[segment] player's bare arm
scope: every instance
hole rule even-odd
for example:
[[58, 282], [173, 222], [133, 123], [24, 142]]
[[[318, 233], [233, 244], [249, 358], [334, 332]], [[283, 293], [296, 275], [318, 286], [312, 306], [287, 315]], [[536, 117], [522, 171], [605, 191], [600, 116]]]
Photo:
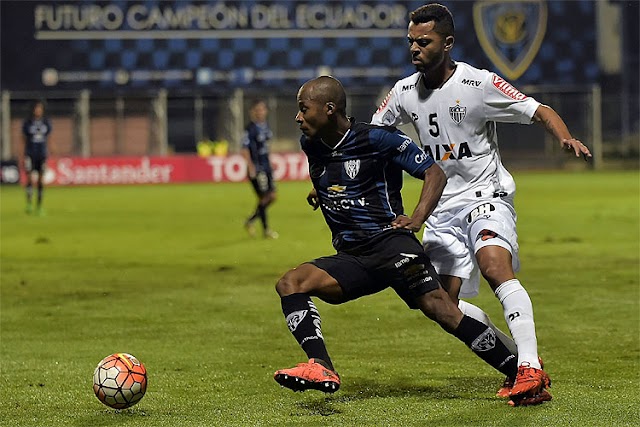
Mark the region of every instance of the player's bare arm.
[[255, 165], [252, 160], [251, 157], [249, 149], [245, 148], [244, 147], [241, 151], [243, 158], [244, 158], [247, 165], [247, 174], [250, 179], [255, 178], [256, 176], [256, 170]]
[[51, 156], [55, 156], [57, 152], [57, 148], [55, 144], [52, 140], [51, 137], [51, 133], [49, 133], [49, 139], [47, 145], [48, 155]]
[[27, 145], [27, 138], [23, 136], [23, 145], [22, 149], [18, 154], [18, 159], [19, 167], [23, 168], [24, 171], [28, 170], [27, 169], [26, 161], [26, 157], [25, 153]]
[[446, 185], [447, 179], [445, 174], [441, 167], [436, 164], [434, 164], [425, 171], [423, 186], [419, 201], [411, 216], [402, 215], [397, 217], [392, 223], [393, 228], [402, 228], [409, 229], [414, 232], [418, 232], [426, 220], [431, 214], [437, 205], [439, 200]]
[[583, 155], [585, 159], [592, 156], [589, 149], [582, 142], [577, 139], [572, 137], [568, 127], [562, 119], [552, 108], [545, 105], [540, 105], [533, 116], [534, 121], [543, 125], [548, 132], [552, 134], [564, 149], [571, 150], [575, 152], [576, 157]]

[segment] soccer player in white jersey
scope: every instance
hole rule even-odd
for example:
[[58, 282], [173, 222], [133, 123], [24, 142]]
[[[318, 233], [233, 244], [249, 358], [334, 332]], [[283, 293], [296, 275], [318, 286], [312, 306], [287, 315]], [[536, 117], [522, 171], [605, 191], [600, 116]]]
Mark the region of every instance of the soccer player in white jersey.
[[[514, 205], [515, 181], [502, 164], [496, 138], [496, 121], [525, 124], [539, 123], [552, 134], [562, 147], [586, 158], [591, 156], [589, 149], [571, 135], [565, 123], [554, 110], [523, 94], [498, 75], [451, 59], [450, 54], [454, 44], [454, 25], [452, 15], [446, 7], [438, 4], [427, 4], [411, 12], [408, 30], [408, 44], [416, 73], [396, 83], [373, 116], [372, 124], [396, 126], [412, 122], [425, 149], [438, 163], [446, 173], [448, 180], [438, 207], [427, 220], [423, 238], [425, 249], [453, 299], [476, 296], [478, 292], [480, 273], [485, 277], [503, 306], [504, 317], [517, 347], [519, 369], [516, 378], [507, 378], [497, 395], [510, 398], [509, 404], [513, 406], [535, 405], [551, 399], [549, 392], [550, 379], [543, 370], [538, 355], [532, 305], [529, 295], [514, 274], [519, 268], [518, 248]], [[459, 306], [462, 312], [483, 322], [494, 329], [499, 339], [506, 344], [510, 339], [496, 328], [480, 308], [460, 299]]]

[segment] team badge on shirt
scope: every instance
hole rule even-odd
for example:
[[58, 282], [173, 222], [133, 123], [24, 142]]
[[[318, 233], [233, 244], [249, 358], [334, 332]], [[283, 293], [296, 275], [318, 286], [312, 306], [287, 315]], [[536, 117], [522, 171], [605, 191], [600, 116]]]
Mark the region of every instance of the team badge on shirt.
[[360, 162], [359, 158], [354, 160], [349, 160], [345, 162], [344, 163], [344, 168], [347, 174], [351, 179], [355, 179], [360, 169]]
[[466, 115], [466, 112], [467, 108], [459, 105], [460, 100], [456, 100], [456, 105], [454, 106], [449, 107], [449, 112], [450, 116], [452, 119], [456, 124], [460, 124], [464, 119]]
[[392, 111], [388, 110], [387, 110], [384, 115], [382, 121], [384, 123], [388, 125], [392, 125], [395, 121], [395, 117]]

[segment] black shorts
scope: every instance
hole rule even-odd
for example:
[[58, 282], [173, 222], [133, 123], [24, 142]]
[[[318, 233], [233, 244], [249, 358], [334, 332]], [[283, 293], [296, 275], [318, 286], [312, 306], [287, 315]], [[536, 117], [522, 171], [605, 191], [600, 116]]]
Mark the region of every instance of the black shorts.
[[415, 299], [419, 296], [441, 287], [440, 280], [422, 246], [415, 236], [411, 233], [399, 230], [385, 232], [363, 245], [348, 251], [340, 251], [334, 255], [315, 259], [310, 263], [325, 271], [335, 279], [341, 287], [346, 301], [353, 300], [363, 296], [379, 292], [391, 286], [410, 308], [414, 309], [418, 308]]
[[273, 178], [271, 173], [263, 171], [261, 171], [256, 174], [256, 176], [250, 180], [253, 187], [256, 193], [260, 197], [268, 193], [275, 191], [275, 186]]
[[36, 172], [43, 173], [45, 168], [46, 162], [46, 157], [38, 156], [25, 156], [25, 166], [27, 173]]

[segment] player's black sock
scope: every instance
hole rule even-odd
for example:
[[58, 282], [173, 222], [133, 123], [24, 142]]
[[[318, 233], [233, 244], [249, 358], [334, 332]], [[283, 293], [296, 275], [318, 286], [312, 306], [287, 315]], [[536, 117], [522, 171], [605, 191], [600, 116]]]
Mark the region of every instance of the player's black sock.
[[257, 207], [256, 210], [249, 218], [248, 218], [246, 222], [248, 223], [252, 223], [254, 221], [259, 217], [259, 212]]
[[256, 213], [259, 217], [261, 221], [263, 228], [263, 230], [268, 230], [268, 222], [266, 212], [266, 206], [259, 204]]
[[334, 369], [325, 345], [321, 330], [321, 321], [319, 313], [315, 305], [308, 295], [299, 293], [281, 297], [281, 302], [282, 310], [287, 322], [287, 326], [309, 358], [317, 358], [322, 360], [328, 364], [330, 369]]
[[454, 332], [455, 336], [466, 344], [472, 351], [486, 362], [502, 373], [511, 378], [515, 378], [517, 371], [517, 358], [501, 341], [497, 339], [494, 331], [486, 325], [468, 316], [464, 315], [458, 327]]
[[37, 206], [40, 207], [42, 203], [43, 195], [43, 184], [39, 183], [38, 182], [37, 189]]
[[27, 204], [30, 205], [31, 205], [32, 199], [33, 189], [31, 184], [27, 184], [26, 189]]

